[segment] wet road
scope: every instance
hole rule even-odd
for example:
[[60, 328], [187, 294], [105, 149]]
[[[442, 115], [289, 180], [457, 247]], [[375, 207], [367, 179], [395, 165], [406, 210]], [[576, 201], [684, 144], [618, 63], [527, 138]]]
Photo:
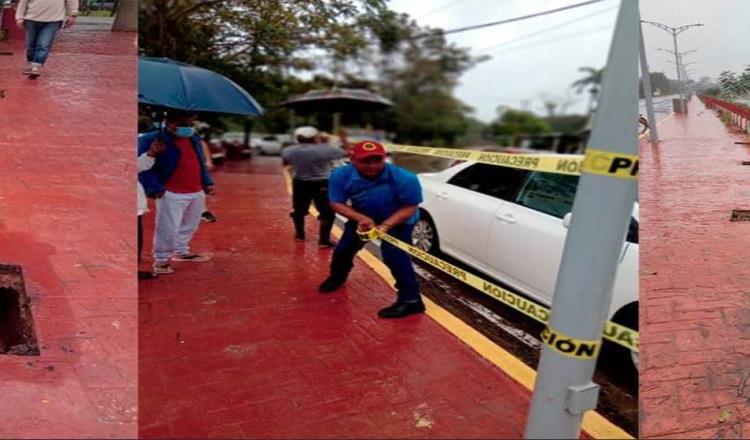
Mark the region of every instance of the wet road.
[[[676, 95], [668, 95], [670, 96], [654, 97], [653, 99], [654, 111], [657, 123], [661, 121], [667, 117], [672, 113], [672, 100], [678, 97]], [[644, 99], [639, 99], [639, 113], [645, 115], [646, 115], [646, 103]]]

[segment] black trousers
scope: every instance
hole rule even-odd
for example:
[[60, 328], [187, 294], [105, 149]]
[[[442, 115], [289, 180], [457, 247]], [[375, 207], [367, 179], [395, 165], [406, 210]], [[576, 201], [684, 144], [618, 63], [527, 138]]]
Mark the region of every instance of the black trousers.
[[289, 215], [294, 219], [295, 233], [296, 237], [303, 240], [305, 236], [304, 225], [304, 218], [309, 212], [311, 201], [315, 206], [319, 213], [318, 219], [320, 220], [320, 243], [328, 243], [330, 239], [330, 233], [335, 216], [328, 199], [328, 180], [320, 180], [310, 181], [294, 179], [293, 184], [292, 203], [293, 201], [293, 212]]

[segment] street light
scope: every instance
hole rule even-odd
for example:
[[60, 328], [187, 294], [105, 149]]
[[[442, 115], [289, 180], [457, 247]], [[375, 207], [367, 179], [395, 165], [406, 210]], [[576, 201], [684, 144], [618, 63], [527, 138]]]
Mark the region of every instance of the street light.
[[703, 24], [699, 23], [677, 27], [671, 27], [660, 23], [642, 20], [643, 23], [647, 23], [657, 27], [669, 33], [673, 38], [675, 60], [678, 83], [680, 86], [680, 93], [681, 99], [684, 99], [684, 93], [682, 89], [682, 75], [679, 66], [679, 53], [677, 41], [677, 35], [693, 27], [705, 26]]
[[[698, 52], [698, 50], [687, 50], [689, 51], [679, 52], [678, 54], [679, 56], [683, 56], [688, 54]], [[676, 53], [672, 50], [661, 48], [656, 48], [656, 50], [666, 52], [673, 54], [675, 54]]]

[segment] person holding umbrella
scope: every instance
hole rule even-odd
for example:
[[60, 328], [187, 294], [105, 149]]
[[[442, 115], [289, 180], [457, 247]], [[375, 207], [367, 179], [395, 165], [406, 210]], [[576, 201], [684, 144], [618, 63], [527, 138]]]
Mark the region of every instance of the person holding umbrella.
[[170, 273], [174, 270], [169, 264], [169, 259], [176, 261], [207, 261], [209, 257], [191, 253], [189, 249], [190, 240], [200, 224], [201, 215], [205, 210], [205, 194], [213, 193], [213, 182], [208, 171], [200, 137], [194, 132], [195, 113], [224, 113], [248, 116], [259, 116], [263, 114], [263, 109], [248, 92], [229, 79], [213, 71], [165, 58], [138, 57], [138, 103], [145, 106], [172, 109], [166, 116], [166, 128], [142, 136], [139, 142], [139, 155], [148, 150], [151, 144], [158, 138], [166, 144], [165, 151], [158, 156], [152, 169], [139, 174], [139, 179], [143, 185], [147, 196], [156, 198], [156, 230], [154, 238], [154, 273]]
[[27, 65], [23, 73], [28, 75], [33, 80], [41, 74], [41, 70], [47, 59], [58, 30], [62, 27], [68, 28], [73, 25], [78, 14], [78, 0], [20, 0], [17, 6], [16, 17], [17, 25], [25, 29], [26, 33], [26, 50]]
[[196, 135], [194, 127], [195, 117], [192, 113], [180, 111], [169, 111], [163, 129], [142, 135], [139, 139], [138, 156], [153, 150], [153, 144], [164, 143], [163, 151], [157, 154], [153, 167], [139, 174], [139, 179], [147, 196], [156, 199], [156, 219], [153, 250], [154, 259], [153, 272], [159, 274], [172, 273], [174, 270], [169, 263], [170, 258], [174, 261], [208, 261], [210, 257], [190, 252], [189, 244], [200, 223], [201, 215], [205, 209], [205, 195], [213, 193], [213, 182], [207, 168], [200, 137]]

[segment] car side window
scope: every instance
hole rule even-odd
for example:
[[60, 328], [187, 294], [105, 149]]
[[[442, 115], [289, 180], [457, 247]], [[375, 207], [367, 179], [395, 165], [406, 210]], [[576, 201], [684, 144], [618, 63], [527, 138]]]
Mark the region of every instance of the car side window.
[[568, 175], [538, 172], [533, 172], [523, 186], [516, 199], [516, 203], [546, 214], [561, 218], [571, 211], [577, 188], [579, 177]]
[[523, 170], [480, 163], [477, 163], [463, 170], [451, 178], [448, 183], [500, 199], [507, 200], [513, 200], [528, 171]]

